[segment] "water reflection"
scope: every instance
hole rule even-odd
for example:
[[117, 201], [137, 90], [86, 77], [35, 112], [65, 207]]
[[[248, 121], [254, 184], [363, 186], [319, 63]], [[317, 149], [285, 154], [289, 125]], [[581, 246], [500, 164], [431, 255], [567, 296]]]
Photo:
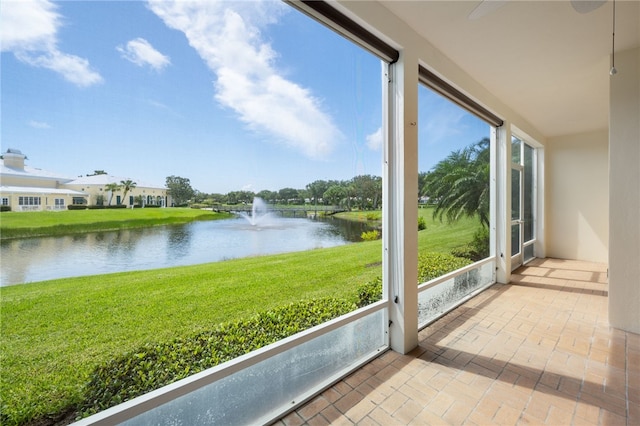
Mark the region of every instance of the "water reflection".
[[167, 236], [168, 241], [167, 254], [167, 258], [181, 258], [186, 257], [191, 249], [191, 228], [188, 226], [169, 226]]
[[204, 263], [236, 258], [337, 246], [360, 240], [361, 233], [366, 229], [366, 225], [337, 219], [313, 220], [297, 218], [279, 218], [264, 226], [251, 226], [245, 219], [199, 222], [184, 225], [90, 233], [68, 236], [4, 241], [0, 243], [0, 286], [32, 282], [60, 278]]

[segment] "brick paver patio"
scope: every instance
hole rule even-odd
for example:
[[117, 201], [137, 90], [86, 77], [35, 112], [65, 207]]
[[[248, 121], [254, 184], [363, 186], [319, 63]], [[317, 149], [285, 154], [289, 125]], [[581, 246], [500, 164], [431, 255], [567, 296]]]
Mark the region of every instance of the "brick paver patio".
[[442, 425], [449, 424], [488, 425], [542, 424], [553, 425], [640, 425], [640, 336], [608, 327], [606, 265], [575, 261], [538, 259], [515, 272], [510, 285], [495, 285], [420, 332], [418, 347], [406, 356], [390, 350], [276, 423], [280, 425]]

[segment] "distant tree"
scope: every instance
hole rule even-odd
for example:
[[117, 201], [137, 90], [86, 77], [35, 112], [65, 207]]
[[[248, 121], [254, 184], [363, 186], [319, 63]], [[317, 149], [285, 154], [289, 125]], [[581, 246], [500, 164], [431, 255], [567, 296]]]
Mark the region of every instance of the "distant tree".
[[369, 209], [367, 208], [377, 209], [382, 198], [382, 181], [380, 177], [369, 175], [361, 175], [353, 178], [351, 183], [361, 209]]
[[308, 190], [308, 195], [311, 200], [312, 204], [318, 204], [318, 200], [322, 198], [324, 193], [326, 192], [330, 185], [329, 182], [322, 180], [318, 180], [306, 185], [307, 192]]
[[219, 204], [226, 203], [227, 201], [227, 197], [225, 194], [215, 193], [210, 193], [212, 194], [208, 194], [208, 198], [212, 201], [213, 204]]
[[276, 203], [277, 197], [278, 197], [278, 193], [274, 191], [266, 190], [262, 190], [256, 194], [256, 196], [264, 200], [268, 203]]
[[347, 190], [344, 186], [340, 185], [332, 185], [324, 192], [322, 196], [325, 201], [333, 205], [338, 205], [342, 204], [345, 200], [347, 196]]
[[92, 174], [87, 174], [87, 176], [105, 175], [107, 174], [107, 172], [103, 170], [94, 170], [94, 173]]
[[194, 193], [192, 198], [192, 202], [197, 203], [203, 203], [207, 198], [207, 194], [204, 193], [197, 190], [194, 190]]
[[227, 202], [230, 204], [238, 204], [240, 203], [251, 204], [255, 195], [252, 191], [248, 191], [232, 191], [227, 194]]
[[299, 190], [292, 188], [283, 188], [278, 191], [278, 197], [279, 201], [285, 204], [295, 204], [299, 203], [300, 199]]
[[129, 179], [127, 180], [122, 180], [120, 183], [123, 190], [123, 203], [127, 204], [126, 203], [126, 196], [128, 192], [133, 190], [137, 185], [137, 183]]
[[237, 198], [239, 202], [247, 204], [252, 204], [255, 196], [255, 194], [253, 191], [241, 190], [243, 191], [238, 191]]
[[490, 163], [489, 152], [489, 138], [483, 138], [482, 140], [464, 149], [452, 152], [448, 157], [436, 164], [428, 176], [423, 195], [428, 195], [435, 202], [436, 206], [433, 214], [434, 218], [446, 216], [448, 221], [453, 222], [464, 216], [472, 217], [477, 215], [482, 225], [488, 228], [489, 224]]
[[195, 193], [194, 189], [191, 187], [190, 180], [187, 178], [172, 175], [167, 177], [165, 183], [166, 188], [170, 191], [168, 191], [172, 198], [175, 205], [182, 205], [187, 203], [191, 199], [192, 199]]
[[108, 205], [111, 205], [114, 193], [120, 190], [121, 188], [119, 184], [114, 182], [113, 183], [109, 183], [105, 185], [105, 191], [109, 191], [110, 193], [109, 198]]
[[429, 178], [429, 176], [430, 172], [420, 172], [418, 176], [418, 193], [419, 197], [427, 196], [428, 198], [429, 194], [426, 193], [426, 188]]

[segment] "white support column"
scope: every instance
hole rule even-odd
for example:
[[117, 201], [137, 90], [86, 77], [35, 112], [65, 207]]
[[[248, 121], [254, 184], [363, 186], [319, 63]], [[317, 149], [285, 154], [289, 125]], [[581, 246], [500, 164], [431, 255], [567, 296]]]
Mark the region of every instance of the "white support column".
[[384, 253], [383, 271], [384, 289], [389, 301], [389, 335], [391, 348], [400, 353], [407, 353], [418, 345], [417, 278], [417, 220], [418, 168], [417, 119], [418, 63], [417, 58], [409, 59], [401, 53], [400, 61], [388, 67], [389, 73], [384, 93], [387, 97], [383, 103], [389, 107], [385, 114], [387, 132], [385, 144], [384, 173], [383, 249]]
[[616, 53], [616, 66], [618, 73], [610, 78], [609, 174], [609, 321], [612, 326], [629, 332], [640, 333], [640, 181], [640, 47]]
[[511, 136], [510, 123], [506, 122], [496, 132], [496, 195], [496, 245], [497, 265], [496, 278], [498, 283], [506, 283], [510, 282], [511, 276]]

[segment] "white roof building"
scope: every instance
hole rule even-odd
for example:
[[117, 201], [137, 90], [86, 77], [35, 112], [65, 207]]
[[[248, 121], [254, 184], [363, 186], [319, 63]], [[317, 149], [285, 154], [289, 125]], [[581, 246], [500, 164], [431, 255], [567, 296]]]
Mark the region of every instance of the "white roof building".
[[[137, 205], [144, 206], [166, 206], [168, 202], [167, 189], [160, 185], [143, 182], [127, 177], [126, 178], [103, 174], [75, 178], [25, 165], [26, 156], [20, 150], [9, 148], [0, 158], [0, 204], [3, 210], [23, 211], [34, 210], [62, 210], [67, 209], [69, 205], [104, 205], [111, 204], [131, 206]], [[119, 190], [111, 192], [107, 190], [106, 185], [114, 183], [121, 186]], [[121, 182], [131, 181], [135, 184], [125, 193]]]

